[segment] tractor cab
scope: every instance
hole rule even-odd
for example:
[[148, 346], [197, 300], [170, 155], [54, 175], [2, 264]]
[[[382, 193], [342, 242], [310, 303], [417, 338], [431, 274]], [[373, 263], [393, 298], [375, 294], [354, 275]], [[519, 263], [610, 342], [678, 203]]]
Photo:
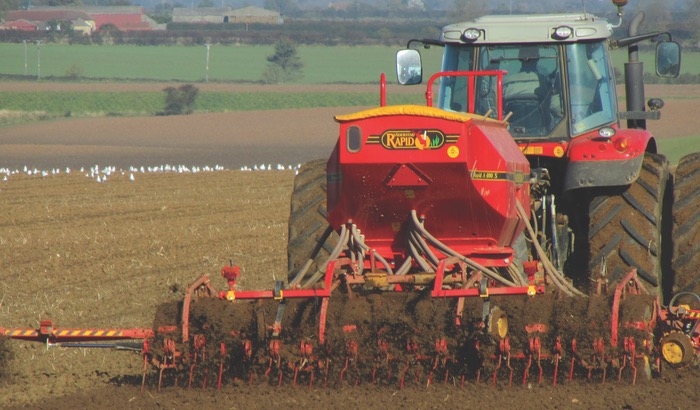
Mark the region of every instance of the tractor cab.
[[[472, 85], [466, 76], [442, 77], [436, 99], [432, 104], [447, 111], [466, 112], [470, 106], [469, 97], [473, 98], [474, 113], [491, 117], [508, 116], [512, 136], [519, 141], [538, 140], [563, 141], [604, 127], [617, 125], [619, 117], [614, 72], [610, 57], [611, 48], [620, 46], [619, 42], [609, 40], [613, 32], [613, 26], [604, 20], [585, 13], [561, 15], [529, 15], [485, 16], [469, 22], [455, 24], [444, 27], [439, 40], [419, 40], [426, 46], [435, 45], [444, 46], [441, 72], [480, 71], [504, 70], [502, 89], [503, 113], [498, 113], [496, 103], [496, 77], [479, 77]], [[680, 53], [676, 43], [658, 42], [657, 74], [672, 77], [678, 74]], [[410, 49], [410, 41], [408, 50], [402, 50], [397, 61], [400, 83], [408, 84], [420, 82], [420, 65], [418, 52]], [[649, 38], [643, 35], [636, 41]], [[473, 95], [468, 89], [474, 86]]]

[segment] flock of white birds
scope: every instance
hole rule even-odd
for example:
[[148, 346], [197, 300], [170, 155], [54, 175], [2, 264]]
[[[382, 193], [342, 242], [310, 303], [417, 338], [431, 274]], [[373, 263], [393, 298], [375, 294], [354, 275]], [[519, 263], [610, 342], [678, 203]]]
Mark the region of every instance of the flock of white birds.
[[[67, 167], [63, 169], [55, 168], [48, 170], [42, 170], [25, 166], [21, 169], [0, 168], [0, 175], [2, 175], [2, 181], [7, 181], [11, 176], [20, 175], [46, 177], [77, 172], [100, 183], [107, 182], [109, 178], [115, 175], [128, 176], [131, 181], [134, 181], [139, 173], [170, 173], [191, 174], [203, 172], [214, 172], [228, 170], [223, 166], [218, 165], [210, 166], [198, 166], [172, 165], [167, 164], [158, 166], [142, 166], [138, 167], [132, 166], [127, 169], [123, 169], [112, 166], [101, 167], [98, 165], [89, 168], [81, 167], [78, 171]], [[301, 164], [292, 165], [272, 164], [257, 164], [252, 166], [244, 166], [240, 167], [240, 171], [248, 172], [271, 171], [291, 171], [297, 174]]]

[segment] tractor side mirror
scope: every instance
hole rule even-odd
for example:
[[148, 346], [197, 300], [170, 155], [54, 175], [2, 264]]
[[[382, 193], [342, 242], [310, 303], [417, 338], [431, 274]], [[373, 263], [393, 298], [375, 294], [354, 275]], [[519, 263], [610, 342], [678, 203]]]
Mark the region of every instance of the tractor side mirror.
[[658, 43], [656, 49], [656, 74], [661, 77], [674, 78], [678, 76], [680, 71], [681, 53], [679, 44], [673, 41], [663, 41]]
[[398, 82], [402, 85], [411, 85], [420, 84], [422, 81], [422, 65], [420, 53], [414, 49], [405, 49], [397, 52], [396, 59], [397, 74]]

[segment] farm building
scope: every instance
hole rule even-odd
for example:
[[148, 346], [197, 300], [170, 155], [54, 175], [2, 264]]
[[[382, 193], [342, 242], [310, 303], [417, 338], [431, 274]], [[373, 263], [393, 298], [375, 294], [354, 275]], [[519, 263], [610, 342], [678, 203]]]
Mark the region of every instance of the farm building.
[[228, 22], [228, 17], [233, 10], [229, 7], [217, 8], [185, 8], [177, 7], [173, 9], [172, 18], [173, 23], [223, 23]]
[[53, 28], [57, 30], [61, 29], [61, 22], [70, 21], [73, 25], [77, 24], [83, 24], [91, 21], [94, 28], [94, 22], [88, 14], [80, 10], [74, 10], [51, 8], [36, 8], [38, 9], [9, 11], [7, 13], [7, 20], [0, 28], [8, 30], [37, 31], [49, 30]]
[[[78, 25], [78, 30], [84, 33], [88, 33], [95, 29], [99, 29], [106, 24], [110, 24], [123, 31], [138, 30], [151, 30], [164, 29], [164, 25], [158, 25], [149, 17], [145, 15], [143, 7], [132, 6], [102, 7], [88, 6], [77, 6], [73, 7], [40, 7], [29, 10], [16, 10], [7, 12], [7, 22], [23, 20], [33, 23], [37, 26], [45, 26], [48, 21], [71, 21], [74, 27]], [[17, 30], [35, 30], [25, 25]], [[5, 23], [5, 28], [9, 25]]]
[[1, 24], [0, 25], [0, 30], [10, 30], [33, 31], [37, 31], [37, 23], [24, 19], [19, 19], [17, 20], [13, 20], [7, 21]]
[[95, 21], [98, 30], [105, 24], [112, 24], [122, 31], [145, 30], [153, 30], [162, 29], [165, 27], [159, 25], [149, 17], [145, 15], [143, 7], [137, 6], [125, 6], [97, 7], [85, 6], [80, 8], [86, 11]]
[[91, 20], [77, 19], [72, 21], [72, 27], [74, 32], [79, 32], [84, 35], [88, 35], [94, 31], [96, 27], [95, 21]]
[[255, 23], [266, 24], [282, 24], [283, 20], [281, 16], [278, 12], [252, 6], [239, 9], [231, 9], [230, 7], [216, 8], [174, 8], [172, 18], [173, 23], [242, 23], [251, 24]]
[[278, 12], [257, 7], [250, 6], [239, 9], [233, 11], [229, 18], [229, 23], [246, 23], [277, 24], [283, 24], [283, 19]]

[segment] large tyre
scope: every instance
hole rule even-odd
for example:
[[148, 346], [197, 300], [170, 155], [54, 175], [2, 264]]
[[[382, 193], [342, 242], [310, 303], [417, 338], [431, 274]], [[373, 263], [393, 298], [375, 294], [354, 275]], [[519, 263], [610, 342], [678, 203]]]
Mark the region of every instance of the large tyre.
[[700, 153], [694, 153], [686, 156], [681, 159], [676, 169], [674, 181], [673, 228], [673, 249], [672, 266], [674, 277], [673, 293], [684, 292], [700, 293]]
[[291, 282], [318, 246], [318, 251], [313, 263], [306, 273], [305, 277], [309, 277], [315, 273], [328, 257], [338, 239], [338, 234], [333, 231], [326, 241], [322, 241], [324, 234], [329, 226], [327, 220], [327, 209], [325, 160], [316, 160], [303, 165], [295, 179], [293, 192], [291, 196], [290, 213], [288, 224], [288, 280]]
[[668, 162], [663, 155], [647, 153], [644, 158], [639, 177], [630, 186], [609, 189], [591, 200], [589, 207], [588, 239], [589, 243], [589, 273], [593, 283], [600, 277], [604, 260], [608, 285], [612, 289], [633, 268], [637, 269], [638, 276], [652, 295], [661, 295], [662, 275], [661, 247], [662, 243], [662, 219], [666, 187], [669, 177]]

